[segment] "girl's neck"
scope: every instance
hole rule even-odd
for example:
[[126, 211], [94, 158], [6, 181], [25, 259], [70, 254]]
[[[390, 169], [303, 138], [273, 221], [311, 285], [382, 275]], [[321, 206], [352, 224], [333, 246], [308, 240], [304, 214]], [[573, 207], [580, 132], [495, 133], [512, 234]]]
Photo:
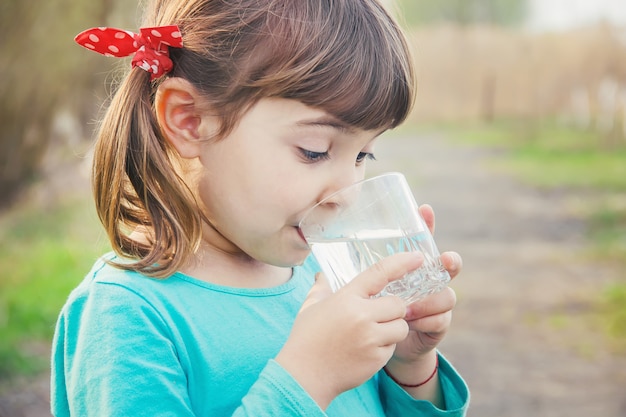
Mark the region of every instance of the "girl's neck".
[[219, 285], [242, 288], [267, 288], [283, 284], [291, 278], [292, 268], [279, 267], [260, 262], [248, 255], [222, 235], [219, 231], [210, 224], [204, 223], [203, 228], [203, 239], [197, 251], [180, 271], [197, 279]]
[[241, 288], [265, 288], [277, 286], [286, 283], [291, 277], [293, 269], [270, 265], [257, 261], [242, 253], [231, 253], [203, 243], [195, 256], [180, 270], [185, 274], [200, 280], [219, 285]]
[[203, 244], [196, 255], [180, 272], [200, 280], [229, 287], [246, 288], [268, 288], [283, 284], [291, 278], [292, 269], [269, 265], [252, 259], [244, 254], [227, 253], [213, 247], [207, 247]]
[[[292, 268], [278, 267], [260, 262], [250, 257], [234, 246], [225, 245], [224, 249], [210, 241], [215, 242], [215, 239], [204, 239], [198, 250], [179, 271], [191, 277], [218, 285], [241, 288], [267, 288], [277, 286], [286, 282], [292, 277]], [[138, 228], [129, 236], [138, 242], [149, 244], [149, 230]], [[215, 229], [205, 227], [204, 232], [210, 234], [216, 233]]]

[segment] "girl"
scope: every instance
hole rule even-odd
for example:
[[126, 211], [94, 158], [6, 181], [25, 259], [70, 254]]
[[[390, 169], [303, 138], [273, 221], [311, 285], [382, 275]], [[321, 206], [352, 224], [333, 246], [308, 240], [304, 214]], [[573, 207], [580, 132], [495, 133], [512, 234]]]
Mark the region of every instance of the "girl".
[[[463, 380], [435, 348], [448, 330], [455, 297], [451, 288], [407, 307], [397, 296], [373, 298], [386, 284], [422, 264], [418, 255], [403, 253], [384, 260], [332, 295], [297, 227], [305, 210], [337, 189], [361, 179], [378, 135], [405, 120], [414, 96], [411, 61], [404, 38], [385, 10], [374, 0], [155, 0], [150, 5], [140, 34], [103, 28], [83, 32], [76, 40], [85, 47], [116, 56], [134, 54], [133, 67], [120, 84], [101, 125], [95, 150], [93, 181], [97, 211], [115, 251], [103, 257], [70, 296], [58, 319], [52, 356], [52, 409], [55, 416], [415, 416], [464, 415], [469, 395]], [[450, 252], [441, 257], [453, 277], [462, 266], [459, 256]], [[431, 208], [420, 208], [432, 229], [435, 222]]]

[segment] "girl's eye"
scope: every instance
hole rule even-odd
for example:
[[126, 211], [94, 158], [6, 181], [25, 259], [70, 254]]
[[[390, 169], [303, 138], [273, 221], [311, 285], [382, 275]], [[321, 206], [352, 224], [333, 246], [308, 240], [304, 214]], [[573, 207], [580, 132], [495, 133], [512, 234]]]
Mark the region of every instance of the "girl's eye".
[[366, 159], [372, 160], [376, 160], [374, 154], [366, 152], [360, 152], [357, 157], [356, 162], [358, 164], [362, 163]]
[[303, 157], [309, 162], [316, 162], [329, 159], [329, 153], [327, 152], [316, 152], [300, 148], [300, 151]]

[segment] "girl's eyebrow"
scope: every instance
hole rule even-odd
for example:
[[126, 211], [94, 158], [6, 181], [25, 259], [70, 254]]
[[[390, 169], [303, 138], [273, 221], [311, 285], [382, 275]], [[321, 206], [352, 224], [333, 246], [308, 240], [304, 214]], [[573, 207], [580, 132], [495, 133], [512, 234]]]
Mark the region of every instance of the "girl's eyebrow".
[[354, 129], [346, 123], [342, 122], [335, 118], [330, 116], [322, 116], [322, 117], [311, 119], [300, 120], [296, 122], [296, 126], [301, 127], [316, 127], [329, 128], [337, 130], [343, 133], [348, 133]]

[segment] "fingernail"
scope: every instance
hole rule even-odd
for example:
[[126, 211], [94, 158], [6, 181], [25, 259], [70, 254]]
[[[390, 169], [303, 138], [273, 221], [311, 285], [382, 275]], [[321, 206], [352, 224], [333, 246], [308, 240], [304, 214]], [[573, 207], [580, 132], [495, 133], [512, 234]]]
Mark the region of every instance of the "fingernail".
[[450, 267], [448, 269], [449, 272], [455, 272], [458, 268], [459, 262], [460, 264], [460, 259], [458, 255], [456, 254], [449, 254], [448, 256], [450, 257], [451, 261]]

